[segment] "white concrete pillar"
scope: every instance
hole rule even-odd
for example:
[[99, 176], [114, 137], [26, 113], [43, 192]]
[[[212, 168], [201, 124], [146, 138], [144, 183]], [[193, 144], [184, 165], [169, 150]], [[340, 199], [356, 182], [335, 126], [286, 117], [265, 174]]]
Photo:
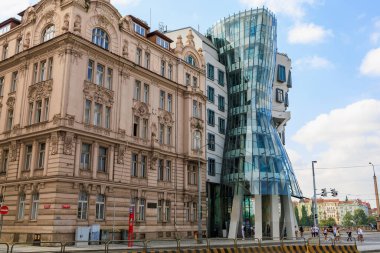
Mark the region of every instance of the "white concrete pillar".
[[75, 153], [75, 158], [74, 177], [78, 177], [79, 175], [80, 166], [81, 152], [82, 140], [78, 137], [77, 139]]
[[280, 238], [280, 224], [279, 220], [280, 218], [279, 199], [280, 197], [277, 195], [272, 195], [271, 198], [271, 222], [272, 234], [272, 238], [275, 240]]
[[228, 239], [233, 239], [237, 238], [237, 235], [239, 230], [239, 226], [242, 214], [242, 203], [244, 194], [243, 193], [243, 189], [237, 185], [235, 191], [233, 199], [232, 210], [230, 217], [230, 221]]
[[92, 156], [92, 164], [91, 164], [92, 166], [93, 174], [92, 178], [95, 179], [96, 179], [97, 175], [98, 167], [98, 157], [99, 149], [99, 145], [96, 141], [93, 145]]
[[109, 155], [108, 157], [109, 161], [108, 165], [109, 167], [109, 181], [113, 181], [113, 177], [114, 165], [114, 148], [115, 147], [111, 146], [109, 148]]
[[39, 150], [39, 146], [37, 141], [35, 140], [34, 139], [32, 146], [32, 155], [31, 160], [30, 173], [30, 177], [33, 177], [34, 171], [37, 165], [38, 156]]
[[262, 239], [262, 196], [260, 195], [255, 195], [255, 238]]
[[282, 200], [283, 201], [281, 201], [284, 206], [283, 211], [284, 209], [285, 222], [284, 223], [287, 232], [287, 236], [288, 238], [295, 237], [295, 230], [294, 226], [296, 225], [295, 216], [292, 203], [291, 198], [290, 196], [281, 196]]
[[46, 176], [47, 175], [48, 165], [49, 157], [50, 151], [49, 153], [50, 143], [50, 139], [47, 139], [45, 145], [45, 152], [44, 163], [43, 176]]

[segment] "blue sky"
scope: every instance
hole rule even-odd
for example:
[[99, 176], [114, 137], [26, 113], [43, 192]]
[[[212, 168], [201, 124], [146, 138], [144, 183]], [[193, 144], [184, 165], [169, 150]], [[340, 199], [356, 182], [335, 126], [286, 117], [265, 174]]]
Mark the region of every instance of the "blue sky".
[[[372, 169], [367, 162], [372, 161], [376, 166], [377, 173], [380, 177], [380, 12], [380, 2], [371, 0], [257, 0], [180, 1], [168, 0], [110, 0], [123, 15], [132, 14], [150, 23], [153, 29], [157, 29], [159, 22], [163, 22], [169, 30], [192, 26], [203, 33], [218, 20], [235, 12], [254, 7], [266, 6], [276, 13], [278, 20], [278, 50], [288, 54], [292, 60], [293, 70], [293, 87], [290, 92], [290, 108], [293, 117], [287, 125], [287, 141], [286, 146], [302, 190], [307, 197], [312, 195], [311, 160], [317, 160], [317, 189], [335, 187], [339, 192], [342, 199], [349, 193], [349, 198], [360, 198], [370, 201], [374, 207], [374, 197]], [[17, 4], [10, 1], [1, 1], [0, 8], [4, 10], [0, 14], [2, 20], [14, 15], [37, 0], [19, 0]]]

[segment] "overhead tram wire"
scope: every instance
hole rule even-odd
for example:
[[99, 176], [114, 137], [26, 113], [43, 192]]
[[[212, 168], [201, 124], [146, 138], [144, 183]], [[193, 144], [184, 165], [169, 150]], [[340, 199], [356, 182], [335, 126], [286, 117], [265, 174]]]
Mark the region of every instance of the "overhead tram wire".
[[[354, 166], [348, 166], [332, 167], [327, 167], [315, 168], [315, 170], [336, 170], [340, 169], [355, 168], [364, 168], [369, 166], [367, 165], [358, 165]], [[298, 171], [308, 170], [310, 169], [295, 169]], [[376, 164], [373, 166], [380, 166], [380, 165]]]

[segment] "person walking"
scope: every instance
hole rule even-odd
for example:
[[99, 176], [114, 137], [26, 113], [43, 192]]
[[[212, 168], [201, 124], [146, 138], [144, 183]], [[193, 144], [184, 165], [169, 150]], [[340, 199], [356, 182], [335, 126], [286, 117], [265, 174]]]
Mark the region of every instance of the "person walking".
[[340, 242], [340, 232], [338, 227], [336, 230], [335, 242]]
[[305, 237], [304, 236], [304, 230], [303, 226], [300, 226], [299, 229], [301, 238]]
[[325, 241], [327, 241], [327, 239], [328, 231], [326, 227], [324, 227], [323, 232]]
[[241, 228], [242, 238], [243, 241], [245, 238], [245, 228], [244, 223]]
[[363, 231], [360, 226], [357, 231], [358, 239], [358, 241], [363, 242], [364, 242], [364, 238]]
[[298, 238], [298, 230], [297, 226], [294, 227], [295, 232], [295, 236], [297, 240]]
[[352, 233], [351, 228], [348, 228], [348, 231], [346, 232], [348, 237], [347, 240], [348, 241], [352, 241]]

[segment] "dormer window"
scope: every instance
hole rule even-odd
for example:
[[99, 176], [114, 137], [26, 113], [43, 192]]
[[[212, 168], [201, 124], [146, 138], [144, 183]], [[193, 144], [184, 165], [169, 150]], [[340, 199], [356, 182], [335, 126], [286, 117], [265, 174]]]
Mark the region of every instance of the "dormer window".
[[140, 34], [140, 35], [145, 37], [146, 31], [144, 27], [143, 29], [143, 27], [136, 23], [134, 23], [134, 29], [136, 33]]
[[185, 61], [191, 65], [195, 66], [196, 64], [195, 63], [195, 59], [190, 55], [188, 56], [187, 56], [185, 60], [187, 60]]
[[107, 33], [104, 30], [100, 28], [94, 28], [92, 32], [92, 43], [93, 43], [107, 50], [109, 49], [109, 37]]
[[52, 24], [45, 28], [45, 29], [43, 33], [42, 42], [45, 42], [53, 38], [54, 38], [55, 32], [55, 26]]
[[156, 43], [162, 47], [168, 49], [169, 49], [169, 42], [166, 42], [168, 41], [161, 39], [163, 38], [157, 37], [156, 38]]

